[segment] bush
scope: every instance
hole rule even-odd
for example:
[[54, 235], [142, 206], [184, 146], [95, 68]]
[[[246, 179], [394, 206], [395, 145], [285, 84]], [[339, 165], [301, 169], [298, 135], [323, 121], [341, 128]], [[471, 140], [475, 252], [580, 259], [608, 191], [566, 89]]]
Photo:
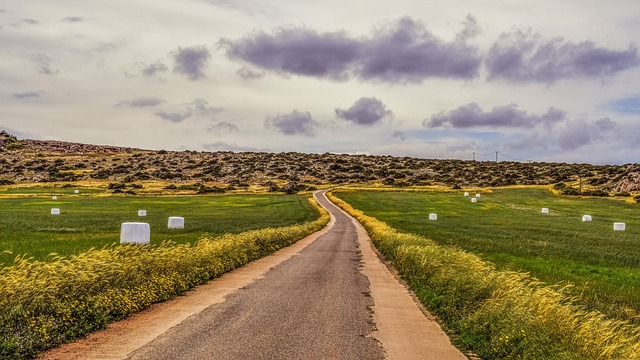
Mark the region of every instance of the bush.
[[197, 192], [198, 194], [217, 193], [224, 193], [226, 190], [223, 188], [215, 186], [208, 187], [204, 185], [200, 185], [198, 188]]
[[395, 181], [396, 180], [392, 177], [389, 177], [385, 179], [381, 182], [385, 185], [394, 185]]
[[588, 196], [593, 196], [604, 197], [609, 196], [609, 193], [607, 191], [599, 189], [595, 189], [597, 190], [587, 190], [583, 192], [583, 195]]
[[301, 191], [311, 191], [316, 190], [316, 187], [308, 185], [295, 182], [289, 182], [281, 188], [278, 190], [283, 192], [286, 194], [295, 194]]
[[126, 188], [125, 187], [125, 183], [109, 183], [107, 188], [111, 190], [122, 189]]
[[576, 196], [581, 195], [579, 190], [572, 187], [568, 186], [564, 183], [560, 182], [560, 183], [555, 184], [553, 188], [556, 190], [561, 191], [559, 192], [563, 195]]

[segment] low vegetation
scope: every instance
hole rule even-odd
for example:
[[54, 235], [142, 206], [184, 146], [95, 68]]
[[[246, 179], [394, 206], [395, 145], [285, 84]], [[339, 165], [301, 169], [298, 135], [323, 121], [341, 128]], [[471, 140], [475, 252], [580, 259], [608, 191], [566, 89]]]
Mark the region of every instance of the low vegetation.
[[267, 228], [235, 234], [227, 234], [216, 238], [206, 237], [192, 244], [179, 244], [167, 242], [152, 246], [131, 245], [111, 246], [98, 250], [94, 249], [69, 257], [61, 257], [45, 262], [20, 257], [13, 266], [0, 270], [0, 359], [15, 359], [30, 358], [44, 350], [83, 336], [92, 331], [103, 328], [110, 322], [124, 318], [156, 302], [167, 300], [215, 277], [290, 244], [322, 228], [329, 220], [328, 214], [323, 210], [318, 220], [280, 228]]
[[113, 191], [134, 194], [139, 192], [130, 185], [147, 181], [161, 181], [177, 186], [192, 186], [193, 191], [217, 192], [258, 187], [262, 189], [290, 193], [330, 184], [373, 184], [398, 187], [442, 185], [453, 187], [489, 187], [515, 185], [549, 185], [563, 183], [567, 190], [596, 192], [608, 195], [640, 195], [640, 168], [637, 164], [617, 165], [603, 165], [505, 161], [436, 160], [405, 157], [335, 154], [327, 153], [322, 154], [247, 152], [154, 151], [110, 146], [100, 146], [56, 141], [34, 140], [18, 140], [6, 133], [7, 144], [21, 144], [0, 147], [0, 185], [42, 182], [64, 182], [98, 180], [121, 187]]
[[423, 236], [399, 232], [386, 224], [358, 210], [332, 195], [332, 200], [356, 218], [365, 226], [375, 245], [394, 266], [425, 305], [445, 322], [446, 327], [453, 330], [455, 342], [487, 359], [640, 359], [640, 332], [637, 327], [625, 321], [609, 320], [599, 312], [587, 310], [575, 304], [572, 298], [564, 292], [563, 288], [545, 285], [525, 273], [495, 269], [494, 265], [473, 254], [452, 246], [441, 245]]

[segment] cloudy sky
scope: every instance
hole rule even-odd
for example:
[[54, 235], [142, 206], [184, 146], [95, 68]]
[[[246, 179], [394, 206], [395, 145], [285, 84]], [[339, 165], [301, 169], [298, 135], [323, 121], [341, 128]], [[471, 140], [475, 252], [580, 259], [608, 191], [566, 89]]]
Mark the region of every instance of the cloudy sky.
[[327, 0], [319, 2], [284, 0], [120, 0], [102, 1], [0, 0], [0, 126], [22, 138], [47, 139], [171, 150], [289, 151], [382, 154], [428, 158], [494, 159], [497, 150], [500, 160], [523, 160], [622, 164], [640, 161], [640, 29], [640, 0], [521, 0], [380, 1], [364, 0]]

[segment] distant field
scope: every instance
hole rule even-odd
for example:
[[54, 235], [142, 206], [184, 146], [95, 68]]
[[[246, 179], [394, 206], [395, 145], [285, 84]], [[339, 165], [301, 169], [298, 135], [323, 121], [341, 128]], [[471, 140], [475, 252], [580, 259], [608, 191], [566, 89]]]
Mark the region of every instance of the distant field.
[[[573, 198], [557, 197], [544, 189], [502, 189], [482, 193], [476, 204], [470, 203], [470, 198], [463, 196], [462, 191], [450, 192], [341, 192], [335, 194], [355, 207], [401, 231], [423, 235], [441, 244], [453, 245], [477, 254], [501, 268], [529, 272], [539, 279], [550, 284], [576, 284], [573, 293], [581, 304], [621, 319], [632, 319], [639, 323], [640, 307], [640, 207], [614, 200], [598, 198]], [[613, 222], [626, 222], [627, 231], [613, 231]], [[580, 221], [583, 214], [593, 215], [593, 221], [589, 223]], [[428, 221], [428, 213], [437, 213], [438, 221]], [[551, 209], [548, 215], [541, 214], [542, 206]]]
[[[73, 195], [73, 188], [49, 190], [40, 188], [30, 191], [28, 196], [0, 198], [0, 264], [10, 265], [17, 254], [23, 254], [40, 259], [46, 259], [48, 254], [55, 252], [62, 255], [78, 254], [92, 247], [98, 248], [119, 242], [121, 222], [134, 221], [148, 222], [151, 227], [151, 244], [157, 244], [167, 239], [179, 243], [194, 242], [206, 234], [213, 236], [269, 227], [278, 227], [301, 223], [316, 219], [319, 215], [304, 196], [263, 194], [259, 195], [179, 196], [92, 196], [87, 194], [105, 192], [98, 190], [83, 189], [79, 195]], [[183, 216], [185, 220], [185, 230], [167, 229], [168, 216]], [[139, 208], [147, 211], [147, 217], [137, 217]], [[60, 209], [61, 215], [51, 215], [50, 210], [55, 207]], [[0, 195], [13, 192], [24, 194], [26, 190], [16, 191], [0, 191]], [[51, 200], [52, 193], [58, 194], [58, 200]]]

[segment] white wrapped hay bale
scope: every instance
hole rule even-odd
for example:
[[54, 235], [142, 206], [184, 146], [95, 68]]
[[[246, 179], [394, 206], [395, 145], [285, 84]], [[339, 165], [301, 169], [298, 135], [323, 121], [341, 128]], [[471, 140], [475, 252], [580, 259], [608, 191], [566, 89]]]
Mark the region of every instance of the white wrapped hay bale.
[[74, 193], [76, 194], [79, 194], [80, 191], [76, 189], [75, 191], [74, 189]]
[[433, 213], [429, 214], [429, 220], [437, 220], [437, 214]]
[[171, 229], [180, 229], [184, 228], [184, 218], [182, 217], [169, 217], [168, 220], [168, 228]]
[[541, 210], [542, 214], [547, 214], [549, 213], [549, 209], [547, 208], [542, 208]]
[[477, 201], [477, 198], [471, 198], [471, 202], [474, 203], [478, 202]]
[[613, 227], [614, 227], [614, 231], [625, 231], [626, 227], [626, 224], [622, 222], [614, 222]]
[[469, 192], [464, 192], [464, 196], [467, 197], [469, 196]]
[[480, 198], [481, 196], [481, 194], [477, 193], [475, 195], [476, 198]]
[[592, 216], [590, 215], [583, 215], [582, 217], [582, 221], [585, 222], [591, 222], [592, 220]]
[[123, 244], [127, 243], [144, 244], [150, 244], [150, 226], [148, 223], [134, 222], [126, 222], [121, 224], [121, 230], [120, 243]]
[[138, 210], [138, 216], [146, 216], [147, 214], [146, 210]]
[[57, 196], [52, 196], [52, 200], [57, 200]]
[[52, 208], [51, 211], [51, 215], [59, 215], [60, 213], [60, 209], [58, 208]]

